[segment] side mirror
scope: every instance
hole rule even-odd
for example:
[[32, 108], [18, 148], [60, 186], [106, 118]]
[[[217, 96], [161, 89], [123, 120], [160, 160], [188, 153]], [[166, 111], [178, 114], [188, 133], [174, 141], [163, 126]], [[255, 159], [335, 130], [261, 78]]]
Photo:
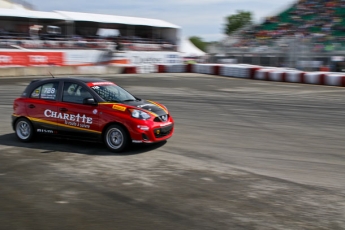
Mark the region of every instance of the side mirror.
[[94, 98], [86, 98], [83, 100], [83, 104], [90, 105], [97, 105], [98, 104], [95, 100]]

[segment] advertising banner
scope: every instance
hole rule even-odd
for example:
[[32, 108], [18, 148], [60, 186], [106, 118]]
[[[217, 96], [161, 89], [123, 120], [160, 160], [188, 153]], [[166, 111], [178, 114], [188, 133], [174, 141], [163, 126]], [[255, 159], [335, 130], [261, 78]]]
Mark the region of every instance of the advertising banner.
[[28, 60], [26, 56], [25, 54], [24, 56], [24, 52], [0, 52], [0, 66], [27, 66], [28, 64]]
[[0, 51], [0, 66], [41, 66], [41, 65], [45, 66], [49, 65], [60, 66], [64, 65], [64, 57], [63, 52], [57, 52], [35, 51], [31, 52], [23, 51]]
[[136, 65], [151, 64], [155, 65], [162, 64], [181, 64], [183, 63], [183, 59], [180, 53], [176, 52], [147, 52], [143, 51], [139, 52], [133, 51], [127, 51], [129, 52], [118, 53], [113, 55], [113, 59], [118, 58], [123, 58], [129, 60], [129, 64]]
[[172, 64], [183, 64], [183, 59], [180, 53], [176, 52], [166, 52], [162, 51], [158, 52], [152, 51], [142, 51], [114, 52], [103, 50], [72, 50], [60, 49], [59, 51], [51, 50], [33, 50], [29, 51], [21, 50], [0, 50], [0, 66], [91, 66], [98, 65], [129, 64], [138, 66], [145, 65]]

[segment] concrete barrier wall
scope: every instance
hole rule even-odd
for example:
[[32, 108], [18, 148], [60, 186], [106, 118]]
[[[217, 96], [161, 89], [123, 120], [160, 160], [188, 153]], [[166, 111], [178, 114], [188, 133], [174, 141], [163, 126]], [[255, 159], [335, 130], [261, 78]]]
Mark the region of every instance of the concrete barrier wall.
[[6, 77], [29, 76], [46, 76], [52, 74], [57, 76], [62, 75], [90, 75], [113, 74], [118, 74], [123, 73], [124, 67], [118, 66], [63, 66], [61, 67], [53, 66], [45, 67], [4, 67], [0, 68], [0, 77]]
[[18, 68], [10, 67], [12, 68], [8, 67], [6, 68], [0, 68], [0, 77], [9, 77], [20, 76], [19, 72], [21, 72], [19, 66]]

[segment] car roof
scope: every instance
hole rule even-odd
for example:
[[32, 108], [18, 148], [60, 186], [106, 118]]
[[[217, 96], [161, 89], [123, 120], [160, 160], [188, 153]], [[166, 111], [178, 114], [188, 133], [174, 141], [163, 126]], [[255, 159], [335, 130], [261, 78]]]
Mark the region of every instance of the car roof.
[[110, 82], [107, 80], [102, 79], [98, 78], [86, 77], [65, 77], [61, 78], [46, 78], [33, 80], [32, 82], [39, 82], [53, 80], [61, 80], [66, 81], [73, 80], [86, 83], [95, 82]]
[[87, 77], [71, 77], [67, 78], [60, 78], [58, 79], [67, 80], [71, 80], [71, 79], [84, 82], [84, 83], [97, 82], [108, 82], [108, 80], [101, 79], [97, 78]]

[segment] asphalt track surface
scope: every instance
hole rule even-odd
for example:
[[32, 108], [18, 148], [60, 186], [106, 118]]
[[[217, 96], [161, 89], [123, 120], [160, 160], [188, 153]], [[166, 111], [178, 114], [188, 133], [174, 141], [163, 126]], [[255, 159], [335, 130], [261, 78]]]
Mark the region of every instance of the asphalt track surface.
[[122, 85], [136, 96], [161, 102], [168, 107], [176, 121], [175, 135], [166, 142], [148, 146], [136, 145], [124, 154], [110, 154], [102, 144], [55, 139], [39, 139], [32, 143], [20, 143], [15, 137], [10, 125], [13, 99], [21, 93], [30, 78], [4, 78], [0, 80], [0, 230], [81, 229], [86, 230], [129, 229], [250, 229], [267, 230], [272, 229], [294, 230], [305, 229], [345, 229], [345, 88], [248, 80], [193, 74], [144, 74], [140, 75], [119, 75], [102, 77]]

